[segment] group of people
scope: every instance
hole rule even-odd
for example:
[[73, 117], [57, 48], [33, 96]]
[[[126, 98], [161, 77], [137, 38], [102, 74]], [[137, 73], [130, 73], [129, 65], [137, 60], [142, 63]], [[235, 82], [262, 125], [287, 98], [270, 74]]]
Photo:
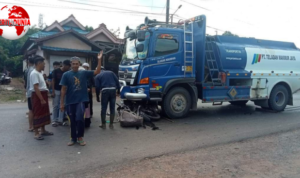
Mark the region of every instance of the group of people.
[[56, 127], [63, 124], [64, 118], [69, 119], [71, 130], [71, 139], [67, 146], [71, 146], [77, 143], [82, 146], [86, 145], [86, 143], [83, 139], [85, 126], [89, 126], [91, 122], [90, 119], [93, 114], [92, 91], [94, 85], [96, 88], [97, 101], [100, 102], [100, 92], [101, 94], [101, 119], [102, 125], [98, 126], [106, 130], [106, 114], [108, 103], [110, 103], [110, 123], [109, 128], [114, 129], [113, 125], [115, 114], [115, 107], [117, 91], [120, 89], [119, 81], [115, 74], [111, 71], [104, 70], [101, 66], [101, 62], [103, 51], [98, 54], [98, 64], [96, 70], [89, 70], [89, 66], [86, 62], [81, 66], [80, 58], [76, 57], [63, 61], [61, 65], [52, 71], [50, 81], [51, 79], [51, 95], [53, 99], [53, 105], [52, 122], [51, 119], [51, 114], [48, 101], [48, 91], [47, 82], [44, 77], [44, 73], [43, 73], [45, 66], [44, 58], [40, 56], [35, 56], [28, 59], [28, 65], [26, 87], [26, 95], [28, 103], [29, 115], [28, 113], [29, 123], [29, 132], [34, 132], [34, 138], [37, 140], [44, 140], [44, 136], [50, 136], [54, 134], [46, 130], [45, 126], [50, 124], [54, 127]]

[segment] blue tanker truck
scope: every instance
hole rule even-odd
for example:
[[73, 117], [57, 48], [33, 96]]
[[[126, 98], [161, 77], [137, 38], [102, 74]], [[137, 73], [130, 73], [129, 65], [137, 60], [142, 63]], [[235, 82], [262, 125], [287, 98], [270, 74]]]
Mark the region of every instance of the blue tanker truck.
[[212, 103], [216, 105], [226, 102], [236, 105], [244, 105], [249, 101], [253, 101], [256, 105], [276, 111], [283, 111], [287, 105], [293, 105], [293, 95], [300, 87], [300, 52], [294, 43], [263, 40], [252, 38], [243, 38], [231, 36], [206, 36], [206, 16], [202, 15], [175, 24], [169, 25], [146, 18], [144, 23], [134, 29], [127, 28], [125, 35], [125, 44], [122, 61], [119, 66], [119, 79], [122, 86], [121, 91], [121, 98], [124, 104], [136, 113], [141, 108], [153, 119], [158, 119], [157, 112], [160, 105], [162, 113], [171, 118], [178, 118], [185, 117], [191, 109], [196, 109], [199, 98], [204, 103]]

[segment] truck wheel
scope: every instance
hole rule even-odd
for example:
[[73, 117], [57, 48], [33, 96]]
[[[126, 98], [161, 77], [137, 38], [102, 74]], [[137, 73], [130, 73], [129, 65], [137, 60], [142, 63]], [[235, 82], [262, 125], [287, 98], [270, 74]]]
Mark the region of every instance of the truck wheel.
[[230, 104], [238, 106], [245, 106], [248, 101], [249, 100], [244, 100], [246, 101], [229, 101]]
[[289, 97], [288, 91], [286, 87], [282, 85], [279, 85], [274, 88], [273, 89], [270, 96], [269, 101], [269, 105], [272, 110], [277, 111], [283, 111], [285, 108], [287, 104]]
[[186, 116], [191, 107], [191, 98], [188, 91], [185, 89], [181, 87], [178, 87], [171, 89], [166, 96], [163, 103], [163, 108], [165, 113], [168, 117], [173, 119], [177, 118], [181, 118]]

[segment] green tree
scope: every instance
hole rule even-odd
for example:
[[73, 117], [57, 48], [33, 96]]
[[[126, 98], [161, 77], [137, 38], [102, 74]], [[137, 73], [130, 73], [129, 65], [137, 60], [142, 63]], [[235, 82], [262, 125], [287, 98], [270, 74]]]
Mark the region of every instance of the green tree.
[[18, 55], [19, 52], [22, 47], [30, 35], [31, 35], [41, 30], [35, 26], [31, 26], [33, 27], [30, 27], [27, 33], [21, 38], [17, 40], [8, 40], [1, 37], [0, 38], [0, 72], [2, 72], [5, 65], [8, 71], [9, 70], [14, 77], [17, 76], [21, 75], [23, 71], [22, 70], [23, 60], [22, 62], [23, 57], [22, 55]]
[[23, 67], [23, 56], [21, 55], [19, 56], [12, 57], [6, 60], [5, 59], [4, 65], [5, 65], [7, 70], [10, 71], [11, 75], [11, 76], [15, 77], [20, 76], [23, 74], [23, 69], [22, 71]]
[[119, 28], [115, 30], [114, 29], [110, 29], [110, 31], [115, 37], [119, 38], [120, 34], [120, 28]]
[[239, 36], [232, 33], [230, 31], [226, 31], [221, 35], [226, 36], [234, 36], [238, 37]]
[[95, 29], [91, 26], [87, 26], [85, 27], [86, 31], [90, 32], [94, 30]]
[[0, 72], [2, 72], [4, 68], [4, 64], [5, 62], [8, 58], [7, 54], [8, 52], [8, 50], [4, 50], [2, 46], [0, 46]]

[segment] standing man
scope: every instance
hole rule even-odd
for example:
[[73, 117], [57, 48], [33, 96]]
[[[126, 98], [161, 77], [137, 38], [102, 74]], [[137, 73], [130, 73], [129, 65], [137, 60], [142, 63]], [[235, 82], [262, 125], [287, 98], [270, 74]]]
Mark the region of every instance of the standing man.
[[[31, 99], [33, 116], [33, 126], [35, 130], [35, 137], [33, 137], [37, 140], [41, 140], [45, 139], [41, 136], [49, 136], [54, 134], [45, 130], [45, 125], [47, 125], [51, 123], [50, 117], [50, 113], [48, 101], [48, 91], [45, 80], [44, 79], [42, 71], [44, 70], [45, 66], [44, 58], [40, 56], [36, 56], [34, 57], [35, 65], [35, 69], [31, 72], [30, 77], [30, 90], [32, 93]], [[39, 134], [39, 128], [41, 128], [41, 134]]]
[[33, 125], [33, 121], [32, 104], [31, 99], [32, 91], [30, 91], [30, 76], [32, 72], [34, 69], [34, 58], [30, 57], [28, 60], [28, 67], [26, 75], [28, 76], [25, 76], [26, 80], [25, 83], [26, 81], [25, 87], [26, 85], [26, 95], [28, 106], [29, 111], [28, 113], [29, 127], [28, 131], [31, 132], [35, 131], [34, 130]]
[[[52, 81], [53, 78], [52, 73], [54, 70], [59, 68], [60, 66], [60, 62], [56, 61], [54, 62], [53, 63], [53, 69], [50, 73], [48, 77], [48, 85], [51, 85]], [[51, 93], [55, 91], [52, 91], [52, 86], [50, 86], [50, 93], [53, 94]]]
[[[92, 96], [93, 91], [92, 91], [94, 86], [95, 86], [94, 82], [94, 78], [93, 78], [89, 80], [88, 81], [88, 90], [89, 100], [90, 114], [92, 118], [93, 114], [93, 94]], [[88, 63], [84, 63], [82, 66], [86, 69], [84, 70], [89, 70], [89, 66], [90, 67]]]
[[[67, 114], [70, 119], [71, 125], [71, 140], [68, 144], [68, 146], [73, 146], [77, 141], [82, 147], [87, 144], [83, 141], [84, 131], [84, 120], [85, 102], [89, 101], [88, 97], [87, 86], [87, 81], [93, 77], [101, 72], [101, 62], [103, 51], [98, 54], [98, 65], [96, 71], [87, 71], [85, 70], [79, 71], [79, 66], [80, 66], [78, 57], [71, 57], [71, 66], [72, 70], [65, 73], [63, 75], [60, 85], [62, 85], [61, 96], [61, 108], [62, 113], [66, 109]], [[64, 106], [64, 99], [66, 95], [66, 102]]]
[[99, 128], [106, 129], [106, 114], [108, 102], [111, 104], [109, 106], [110, 110], [110, 126], [109, 124], [110, 129], [113, 129], [113, 123], [115, 115], [116, 94], [116, 91], [120, 89], [120, 85], [118, 79], [115, 74], [111, 71], [107, 71], [105, 70], [96, 76], [95, 81], [96, 90], [97, 102], [100, 102], [99, 95], [101, 90], [101, 116], [102, 126], [98, 126], [101, 127]]
[[71, 61], [69, 60], [64, 60], [63, 63], [62, 67], [61, 67], [57, 69], [53, 70], [52, 75], [52, 84], [51, 82], [52, 88], [52, 95], [51, 95], [53, 99], [53, 113], [52, 126], [55, 127], [56, 127], [63, 124], [64, 112], [61, 112], [60, 109], [61, 87], [62, 88], [60, 84], [62, 77], [64, 73], [70, 70], [71, 65]]

